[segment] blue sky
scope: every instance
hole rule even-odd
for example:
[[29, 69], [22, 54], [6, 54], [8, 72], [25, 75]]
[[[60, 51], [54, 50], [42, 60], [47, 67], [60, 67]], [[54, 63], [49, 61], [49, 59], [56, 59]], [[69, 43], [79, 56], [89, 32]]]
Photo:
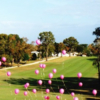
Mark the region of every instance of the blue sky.
[[0, 33], [4, 33], [8, 34], [12, 33], [13, 34], [19, 34], [20, 37], [27, 37], [29, 40], [29, 42], [34, 41], [38, 38], [40, 32], [46, 31], [50, 31], [53, 33], [56, 40], [56, 42], [61, 42], [66, 38], [70, 37], [71, 36], [75, 37], [79, 42], [80, 44], [84, 43], [91, 44], [95, 38], [95, 36], [91, 34], [95, 29], [95, 28], [100, 26], [100, 0], [0, 0]]

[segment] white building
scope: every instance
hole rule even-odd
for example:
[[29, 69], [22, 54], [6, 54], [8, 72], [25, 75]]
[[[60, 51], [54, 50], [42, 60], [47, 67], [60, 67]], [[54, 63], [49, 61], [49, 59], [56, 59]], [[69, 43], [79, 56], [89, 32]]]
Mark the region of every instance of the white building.
[[[76, 52], [73, 53], [69, 53], [71, 54], [67, 53], [64, 55], [60, 53], [58, 53], [58, 57], [61, 57], [61, 55], [66, 57], [73, 56], [77, 56], [78, 53]], [[53, 57], [57, 56], [57, 54], [53, 55], [55, 54], [52, 54]]]
[[37, 57], [39, 53], [38, 51], [32, 51], [31, 54], [34, 54], [35, 53]]

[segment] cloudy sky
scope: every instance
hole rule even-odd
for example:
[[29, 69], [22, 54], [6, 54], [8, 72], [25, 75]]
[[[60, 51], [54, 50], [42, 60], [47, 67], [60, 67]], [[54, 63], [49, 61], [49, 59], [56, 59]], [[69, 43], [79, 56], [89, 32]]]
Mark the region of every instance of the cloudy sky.
[[85, 43], [89, 44], [92, 43], [95, 38], [95, 36], [91, 34], [95, 29], [95, 28], [100, 26], [100, 0], [0, 0], [0, 33], [4, 33], [8, 34], [12, 33], [13, 34], [19, 34], [20, 37], [27, 37], [29, 40], [29, 42], [34, 41], [38, 38], [40, 32], [46, 31], [50, 31], [53, 33], [56, 40], [56, 42], [61, 42], [66, 38], [70, 37], [71, 36], [75, 37], [79, 42], [80, 44]]

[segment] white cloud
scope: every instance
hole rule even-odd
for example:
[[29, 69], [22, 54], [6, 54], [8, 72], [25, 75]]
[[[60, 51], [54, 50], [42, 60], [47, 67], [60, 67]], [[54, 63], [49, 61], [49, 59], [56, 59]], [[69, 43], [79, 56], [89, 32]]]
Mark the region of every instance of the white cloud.
[[32, 23], [26, 22], [14, 21], [1, 21], [0, 24], [0, 26], [7, 28], [13, 29], [22, 28], [31, 28], [35, 25]]
[[44, 0], [46, 3], [51, 4], [56, 6], [57, 4], [59, 6], [67, 4], [66, 0], [61, 0], [63, 1], [59, 0]]
[[[53, 7], [53, 8], [46, 9], [48, 10], [46, 12], [51, 14], [58, 15], [64, 15], [68, 16], [66, 15], [71, 16], [80, 16], [81, 17], [86, 16], [98, 18], [100, 17], [100, 11], [99, 13], [100, 7], [100, 1], [98, 0], [93, 1], [95, 0], [74, 0], [76, 1], [70, 0], [70, 2], [68, 1], [63, 0], [65, 1], [61, 0], [63, 1], [59, 1], [57, 2], [56, 0], [52, 1], [53, 0], [48, 0], [49, 2], [54, 3], [55, 3], [55, 5], [57, 4], [56, 3], [60, 5], [56, 6]], [[62, 4], [64, 5], [61, 5]]]

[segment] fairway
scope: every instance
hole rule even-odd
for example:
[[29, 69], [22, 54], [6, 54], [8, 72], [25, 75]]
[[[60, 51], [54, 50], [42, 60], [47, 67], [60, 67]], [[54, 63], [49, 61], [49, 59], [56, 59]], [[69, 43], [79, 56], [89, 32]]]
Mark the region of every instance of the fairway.
[[[98, 83], [97, 67], [96, 69], [92, 64], [95, 57], [61, 57], [63, 58], [58, 58], [47, 62], [43, 62], [46, 64], [46, 68], [44, 70], [39, 67], [39, 64], [27, 66], [16, 68], [11, 69], [7, 70], [0, 70], [0, 91], [1, 89], [0, 96], [0, 100], [45, 100], [44, 97], [46, 95], [50, 96], [50, 100], [56, 100], [56, 95], [57, 95], [61, 96], [61, 100], [73, 100], [73, 98], [70, 94], [71, 92], [75, 92], [75, 97], [78, 97], [79, 99], [80, 100], [100, 100], [100, 87]], [[51, 71], [55, 68], [57, 69], [57, 73], [53, 74], [52, 83], [50, 86], [48, 83], [49, 78], [48, 75], [50, 73], [54, 73]], [[92, 91], [93, 89], [97, 89], [98, 91], [98, 93], [96, 97], [93, 96]], [[30, 84], [29, 88], [27, 90], [24, 88], [24, 84], [27, 82], [31, 83]], [[65, 93], [61, 95], [59, 92], [60, 87], [65, 89]], [[37, 82], [39, 79], [43, 80], [43, 82], [42, 86], [39, 86]], [[82, 78], [80, 79], [77, 78], [77, 73], [80, 72], [82, 73]], [[15, 95], [14, 91], [17, 87], [20, 91], [19, 94]], [[7, 71], [9, 71], [13, 74], [10, 77], [6, 76]], [[50, 89], [50, 93], [48, 94], [46, 94], [45, 89], [46, 89], [48, 88]], [[28, 95], [26, 96], [22, 95], [24, 91], [28, 91]], [[79, 87], [78, 84], [79, 82], [83, 82], [83, 87]], [[32, 93], [32, 89], [37, 89], [37, 93], [36, 94]], [[65, 76], [64, 80], [62, 80], [60, 79], [60, 75], [64, 75]], [[35, 70], [37, 69], [40, 71], [38, 75], [35, 74]]]

